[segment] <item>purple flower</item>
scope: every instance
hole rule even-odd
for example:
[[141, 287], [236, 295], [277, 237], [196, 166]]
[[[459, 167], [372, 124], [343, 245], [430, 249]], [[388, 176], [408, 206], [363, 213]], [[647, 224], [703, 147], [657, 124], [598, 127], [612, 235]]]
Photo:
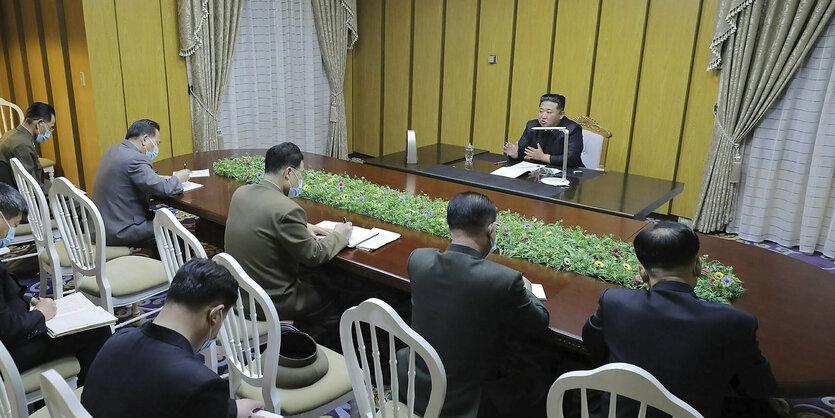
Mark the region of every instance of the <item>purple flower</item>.
[[597, 255], [593, 255], [593, 259], [596, 259], [594, 260], [598, 259], [598, 256]]
[[400, 196], [398, 200], [401, 201], [405, 201], [405, 197]]
[[365, 199], [365, 198], [361, 196], [359, 197], [358, 198], [359, 201], [364, 201]]
[[531, 227], [531, 225], [529, 224], [525, 224], [524, 227], [526, 229], [530, 229]]
[[423, 214], [427, 216], [431, 215], [432, 213], [432, 211], [424, 211]]
[[261, 178], [263, 174], [260, 172], [258, 172], [257, 175], [258, 178]]
[[340, 192], [343, 191], [343, 186], [338, 186], [338, 189]]
[[497, 227], [498, 226], [502, 226], [502, 222], [496, 222]]
[[729, 284], [733, 281], [728, 277], [727, 276], [722, 279], [722, 282], [726, 284]]
[[502, 232], [502, 236], [507, 236], [507, 232]]

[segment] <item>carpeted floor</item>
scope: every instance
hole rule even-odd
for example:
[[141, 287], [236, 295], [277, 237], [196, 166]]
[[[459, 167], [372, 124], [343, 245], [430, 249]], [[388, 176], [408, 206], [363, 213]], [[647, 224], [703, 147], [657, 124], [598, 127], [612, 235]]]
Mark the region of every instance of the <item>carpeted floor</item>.
[[[830, 397], [793, 399], [773, 398], [770, 402], [774, 410], [782, 417], [805, 418], [835, 418], [835, 395]], [[817, 266], [830, 273], [835, 273], [835, 260], [823, 256], [819, 253], [809, 255], [801, 253], [795, 248], [787, 248], [771, 242], [755, 243], [749, 242], [739, 239], [736, 235], [720, 234], [720, 238], [738, 241], [750, 245], [754, 245], [792, 257]], [[27, 293], [38, 294], [40, 289], [39, 279], [37, 273], [36, 263], [32, 272], [24, 277], [18, 277], [21, 284], [27, 287]], [[161, 295], [144, 300], [140, 308], [143, 313], [158, 308], [163, 304], [165, 296]], [[190, 214], [170, 208], [187, 229], [193, 230], [196, 217]], [[345, 418], [350, 416], [350, 405], [346, 404], [322, 416], [333, 418]], [[8, 257], [34, 252], [34, 244], [22, 245], [10, 246], [11, 253]], [[130, 317], [128, 310], [118, 307], [116, 314], [122, 321]], [[221, 249], [203, 243], [209, 257], [221, 251]], [[220, 367], [225, 369], [225, 362], [220, 358]], [[47, 291], [51, 295], [51, 288]], [[68, 276], [65, 281], [70, 281]]]

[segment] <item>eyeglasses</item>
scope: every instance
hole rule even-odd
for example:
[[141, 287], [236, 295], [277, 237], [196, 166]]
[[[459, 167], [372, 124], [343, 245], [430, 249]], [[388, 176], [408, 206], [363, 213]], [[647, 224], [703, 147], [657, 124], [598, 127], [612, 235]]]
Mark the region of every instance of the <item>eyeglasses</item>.
[[55, 126], [49, 127], [48, 128], [47, 123], [42, 120], [39, 121], [44, 124], [44, 125], [50, 132], [54, 132], [55, 130]]

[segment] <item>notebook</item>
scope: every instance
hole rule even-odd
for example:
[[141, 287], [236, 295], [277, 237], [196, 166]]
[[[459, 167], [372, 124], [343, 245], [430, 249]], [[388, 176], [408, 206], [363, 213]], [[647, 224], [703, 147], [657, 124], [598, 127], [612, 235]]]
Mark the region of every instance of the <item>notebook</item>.
[[[379, 231], [355, 226], [352, 229], [348, 247], [353, 248], [362, 243], [378, 235]], [[323, 221], [315, 225], [325, 229], [333, 230], [337, 223], [333, 221]]]
[[56, 300], [57, 313], [54, 317], [46, 322], [49, 337], [56, 338], [87, 330], [114, 324], [117, 322], [117, 318], [99, 306], [96, 306], [81, 293], [74, 293], [70, 295]]
[[[204, 169], [200, 170], [192, 170], [190, 174], [190, 178], [194, 178], [209, 177], [210, 175], [209, 169]], [[171, 176], [176, 175], [176, 172], [175, 172], [171, 174], [173, 175]]]
[[532, 283], [531, 286], [531, 291], [538, 299], [542, 301], [547, 300], [547, 298], [545, 293], [544, 288], [541, 284]]
[[373, 251], [382, 247], [383, 246], [400, 238], [401, 234], [386, 230], [378, 228], [373, 228], [372, 231], [377, 231], [379, 234], [358, 245], [355, 247], [367, 251]]
[[516, 178], [524, 174], [536, 170], [544, 165], [523, 161], [521, 162], [513, 165], [500, 168], [491, 172], [490, 174], [497, 175], [510, 178]]
[[195, 183], [188, 181], [182, 183], [183, 188], [183, 192], [185, 192], [198, 189], [204, 187], [204, 185], [197, 183]]
[[258, 410], [253, 413], [252, 418], [283, 418], [283, 416], [264, 410]]

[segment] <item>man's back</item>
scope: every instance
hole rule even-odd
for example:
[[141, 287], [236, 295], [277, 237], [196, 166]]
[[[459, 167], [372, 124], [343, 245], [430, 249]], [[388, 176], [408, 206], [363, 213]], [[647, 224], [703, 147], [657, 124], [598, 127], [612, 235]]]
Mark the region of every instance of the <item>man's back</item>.
[[123, 329], [112, 336], [99, 352], [90, 369], [82, 396], [82, 404], [94, 417], [220, 417], [235, 416], [236, 408], [233, 401], [229, 398], [228, 387], [222, 379], [197, 360], [187, 339], [175, 331], [148, 322], [142, 329], [131, 328]]
[[[435, 249], [417, 249], [409, 258], [408, 267], [412, 297], [412, 328], [426, 339], [437, 351], [444, 365], [447, 377], [447, 394], [442, 416], [473, 416], [477, 414], [484, 382], [496, 377], [501, 353], [501, 346], [510, 328], [533, 332], [541, 332], [547, 327], [549, 316], [543, 305], [524, 288], [520, 273], [485, 259], [475, 249], [452, 243], [443, 254]], [[418, 373], [418, 379], [426, 379], [426, 373]]]
[[765, 396], [773, 390], [774, 380], [767, 360], [759, 350], [756, 338], [757, 320], [751, 315], [726, 305], [698, 300], [689, 284], [672, 281], [661, 281], [653, 286], [651, 291], [621, 289], [607, 289], [601, 295], [599, 309], [584, 327], [583, 335], [584, 343], [596, 360], [604, 362], [626, 362], [642, 367], [655, 377], [671, 392], [695, 408], [706, 417], [719, 416], [723, 397], [736, 393], [749, 396]]

